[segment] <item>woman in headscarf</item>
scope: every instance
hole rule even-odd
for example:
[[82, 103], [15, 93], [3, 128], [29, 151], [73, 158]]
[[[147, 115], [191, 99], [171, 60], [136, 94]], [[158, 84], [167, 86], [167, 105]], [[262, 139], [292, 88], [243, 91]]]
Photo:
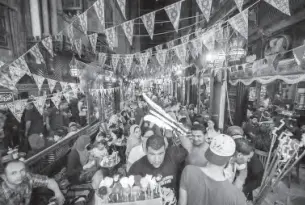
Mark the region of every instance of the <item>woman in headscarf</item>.
[[136, 146], [141, 144], [141, 131], [139, 126], [135, 124], [130, 127], [130, 133], [129, 137], [127, 141], [126, 156], [128, 159], [128, 156], [132, 148]]
[[88, 179], [85, 179], [84, 174], [85, 176], [85, 171], [83, 170], [83, 166], [86, 165], [89, 159], [89, 153], [87, 149], [87, 145], [90, 144], [91, 140], [89, 136], [83, 135], [78, 138], [75, 142], [68, 156], [67, 169], [67, 177], [70, 183], [75, 184], [80, 184], [86, 181]]

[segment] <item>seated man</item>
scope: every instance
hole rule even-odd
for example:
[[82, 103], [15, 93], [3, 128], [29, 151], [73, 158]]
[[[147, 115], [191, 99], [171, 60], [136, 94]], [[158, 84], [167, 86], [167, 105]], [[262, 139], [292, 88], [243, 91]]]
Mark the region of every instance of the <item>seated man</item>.
[[0, 182], [0, 205], [28, 205], [30, 202], [32, 192], [32, 188], [43, 187], [47, 188], [53, 191], [58, 204], [63, 205], [65, 200], [63, 195], [60, 190], [56, 181], [45, 176], [38, 175], [27, 172], [24, 162], [18, 160], [14, 160], [7, 163], [4, 167], [4, 174], [1, 175]]

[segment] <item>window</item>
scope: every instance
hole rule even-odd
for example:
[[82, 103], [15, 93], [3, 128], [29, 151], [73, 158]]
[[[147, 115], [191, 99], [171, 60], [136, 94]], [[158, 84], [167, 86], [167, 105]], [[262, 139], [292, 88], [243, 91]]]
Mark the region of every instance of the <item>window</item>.
[[63, 1], [62, 2], [64, 11], [65, 10], [82, 10], [83, 5], [82, 4], [82, 0], [65, 0]]
[[4, 48], [8, 48], [9, 47], [8, 42], [8, 7], [4, 6], [0, 4], [0, 47]]

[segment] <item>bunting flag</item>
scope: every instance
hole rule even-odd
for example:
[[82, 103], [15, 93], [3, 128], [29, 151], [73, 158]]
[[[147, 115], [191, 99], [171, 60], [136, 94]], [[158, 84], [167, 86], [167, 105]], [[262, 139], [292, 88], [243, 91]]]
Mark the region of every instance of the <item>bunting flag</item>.
[[7, 102], [7, 106], [14, 116], [18, 121], [19, 122], [21, 122], [21, 119], [25, 108], [27, 104], [27, 99], [23, 99], [25, 100], [20, 100], [8, 103]]
[[126, 8], [125, 10], [126, 6], [126, 0], [117, 0], [117, 2], [122, 13], [125, 19], [126, 19], [126, 10], [125, 12]]
[[109, 44], [109, 47], [113, 49], [115, 46], [117, 36], [116, 32], [115, 27], [111, 27], [107, 29], [106, 28], [105, 32], [108, 44]]
[[12, 66], [15, 67], [19, 68], [24, 71], [28, 74], [30, 75], [31, 73], [29, 68], [23, 56], [21, 56], [12, 63]]
[[36, 97], [34, 102], [33, 100], [33, 103], [41, 115], [43, 115], [44, 111], [44, 108], [47, 97], [46, 95], [38, 97]]
[[55, 35], [55, 40], [61, 42], [63, 41], [63, 32], [61, 31]]
[[42, 40], [42, 43], [43, 45], [53, 58], [54, 55], [53, 48], [53, 44], [52, 40], [53, 41], [51, 36], [48, 37]]
[[293, 54], [296, 61], [299, 66], [303, 63], [301, 62], [305, 60], [305, 45], [302, 46], [298, 47], [293, 49]]
[[283, 13], [286, 14], [290, 16], [291, 15], [290, 10], [289, 4], [289, 0], [265, 0], [265, 2], [266, 2], [274, 7]]
[[75, 48], [80, 58], [81, 58], [82, 52], [82, 40], [80, 37], [78, 40], [77, 38], [74, 42]]
[[82, 29], [82, 31], [86, 34], [87, 34], [88, 26], [88, 24], [87, 11], [83, 12], [82, 14], [78, 15], [79, 21], [80, 21], [80, 25]]
[[61, 101], [61, 97], [62, 97], [61, 93], [57, 93], [53, 94], [53, 96], [51, 98], [52, 101], [57, 109], [59, 109], [59, 105]]
[[272, 69], [277, 70], [278, 63], [279, 61], [277, 59], [278, 54], [272, 54], [274, 55], [265, 56], [265, 57], [267, 60], [269, 68], [274, 68]]
[[175, 50], [174, 48], [177, 57], [178, 57], [181, 62], [181, 63], [185, 63], [186, 61], [186, 54], [187, 56], [186, 48], [185, 44], [181, 44], [177, 46], [175, 46]]
[[4, 64], [5, 66], [5, 63], [1, 61], [0, 62], [0, 69]]
[[209, 30], [204, 33], [201, 38], [203, 45], [209, 50], [214, 50], [215, 44], [215, 28], [213, 28]]
[[212, 0], [196, 0], [197, 3], [204, 16], [207, 21], [209, 21], [211, 12], [212, 4]]
[[186, 35], [181, 38], [182, 45], [183, 44], [184, 44], [188, 42], [189, 42], [189, 34]]
[[67, 26], [67, 32], [68, 38], [69, 38], [71, 42], [73, 42], [74, 34], [73, 28], [74, 30], [73, 24], [71, 24]]
[[173, 47], [174, 47], [174, 41], [173, 40], [166, 43], [166, 44], [169, 50], [170, 49]]
[[20, 68], [12, 66], [10, 66], [9, 69], [10, 76], [13, 84], [16, 85], [18, 82], [26, 73], [25, 71], [20, 69]]
[[93, 5], [96, 13], [102, 26], [103, 31], [105, 28], [105, 20], [104, 5], [104, 0], [97, 0]]
[[156, 54], [156, 58], [161, 67], [164, 67], [166, 62], [167, 51], [169, 50], [166, 49], [164, 50], [159, 50]]
[[96, 33], [92, 33], [94, 34], [88, 35], [88, 38], [91, 45], [93, 53], [96, 53], [96, 47], [98, 34]]
[[50, 91], [52, 93], [56, 85], [57, 81], [52, 79], [48, 79], [47, 77], [47, 79]]
[[151, 56], [152, 58], [153, 53], [152, 48], [147, 49], [146, 51], [148, 54], [149, 59]]
[[202, 42], [200, 38], [198, 38], [193, 40], [192, 39], [192, 44], [193, 48], [191, 54], [194, 59], [196, 59], [197, 58], [200, 53], [201, 55], [202, 49]]
[[122, 27], [125, 34], [131, 46], [133, 42], [134, 26], [134, 20], [129, 20], [131, 21], [128, 21], [122, 24]]
[[124, 64], [128, 73], [129, 73], [131, 66], [133, 62], [134, 55], [132, 54], [127, 54], [129, 55], [125, 55], [124, 60]]
[[161, 44], [156, 46], [155, 47], [156, 52], [157, 51], [162, 50], [163, 46], [163, 44]]
[[60, 83], [62, 90], [62, 91], [66, 91], [68, 87], [68, 83], [66, 82], [60, 82]]
[[32, 76], [39, 90], [40, 91], [44, 82], [45, 78], [41, 76], [33, 74]]
[[38, 44], [34, 45], [30, 50], [30, 53], [35, 57], [37, 65], [38, 64], [45, 63], [44, 59], [38, 47]]
[[118, 64], [120, 57], [120, 55], [118, 54], [112, 54], [112, 60], [111, 58], [112, 65], [114, 72], [116, 72]]
[[16, 88], [11, 79], [8, 75], [8, 74], [1, 72], [0, 73], [0, 85], [14, 91], [18, 92], [17, 88]]
[[178, 32], [180, 17], [181, 9], [181, 5], [182, 1], [180, 1], [178, 2], [166, 7], [165, 7], [164, 11], [165, 10], [173, 26], [176, 31], [177, 32]]
[[107, 57], [106, 53], [99, 53], [98, 56], [98, 61], [101, 67], [104, 67], [104, 65], [106, 61]]
[[78, 86], [78, 84], [74, 83], [69, 83], [69, 85], [71, 88], [74, 94], [77, 95], [78, 93], [78, 89], [79, 91]]
[[235, 30], [245, 38], [248, 39], [248, 9], [245, 10], [229, 19], [228, 22], [232, 27]]
[[151, 39], [153, 39], [154, 30], [155, 20], [155, 12], [151, 12], [151, 13], [146, 14], [142, 16], [141, 17], [141, 18], [148, 33]]
[[63, 93], [63, 95], [66, 99], [69, 104], [71, 100], [71, 99], [76, 98], [77, 98], [77, 96], [72, 90], [71, 92], [67, 92]]
[[235, 2], [237, 6], [237, 8], [238, 8], [240, 12], [242, 12], [242, 8], [243, 6], [244, 0], [235, 0]]
[[139, 56], [140, 65], [143, 71], [147, 70], [146, 69], [149, 57], [149, 53], [147, 52], [143, 53], [140, 53]]

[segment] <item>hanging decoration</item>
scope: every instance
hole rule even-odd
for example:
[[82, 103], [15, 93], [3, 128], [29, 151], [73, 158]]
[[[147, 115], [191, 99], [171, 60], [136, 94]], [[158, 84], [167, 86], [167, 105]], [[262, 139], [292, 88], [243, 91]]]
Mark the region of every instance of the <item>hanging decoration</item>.
[[175, 51], [176, 55], [183, 64], [186, 62], [186, 53], [187, 55], [186, 49], [186, 45], [184, 44], [180, 44], [182, 45], [175, 46]]
[[68, 83], [66, 82], [60, 82], [60, 83], [62, 90], [62, 91], [66, 91], [68, 87]]
[[12, 81], [15, 86], [21, 78], [26, 74], [26, 72], [17, 67], [11, 66], [10, 65], [9, 70], [10, 76]]
[[34, 45], [30, 50], [30, 53], [35, 57], [37, 65], [38, 64], [40, 64], [45, 63], [44, 59], [38, 47], [38, 44]]
[[40, 91], [44, 82], [45, 78], [41, 76], [33, 74], [32, 76], [39, 90]]
[[203, 45], [210, 51], [214, 50], [215, 44], [215, 28], [213, 28], [209, 30], [204, 33], [201, 38]]
[[133, 54], [128, 54], [130, 55], [126, 55], [124, 58], [124, 64], [128, 73], [129, 73], [133, 60], [134, 56]]
[[79, 57], [81, 58], [82, 52], [82, 40], [80, 37], [78, 40], [77, 38], [74, 42], [75, 48], [77, 52]]
[[149, 57], [149, 53], [147, 52], [143, 53], [140, 53], [139, 57], [140, 65], [143, 71], [146, 71], [147, 64]]
[[236, 4], [238, 9], [239, 9], [240, 12], [242, 12], [242, 8], [243, 6], [244, 0], [234, 0]]
[[169, 50], [170, 49], [174, 47], [174, 41], [173, 40], [166, 43], [166, 44]]
[[122, 13], [125, 19], [126, 19], [126, 10], [125, 12], [126, 8], [125, 10], [126, 6], [126, 0], [117, 0], [117, 2]]
[[128, 21], [122, 24], [122, 27], [125, 34], [131, 46], [133, 42], [134, 26], [134, 20], [129, 20], [131, 21]]
[[54, 57], [53, 46], [53, 41], [51, 36], [48, 37], [42, 40], [42, 43], [43, 45], [50, 54], [53, 58]]
[[61, 103], [61, 99], [62, 95], [61, 93], [55, 93], [51, 98], [52, 101], [57, 109], [59, 109], [59, 104]]
[[23, 99], [25, 100], [20, 100], [12, 102], [6, 104], [9, 109], [14, 116], [18, 121], [19, 122], [21, 122], [21, 119], [25, 108], [27, 104], [27, 99]]
[[166, 48], [165, 50], [161, 50], [156, 53], [156, 58], [161, 67], [164, 67], [165, 65], [167, 53], [168, 50]]
[[44, 108], [47, 97], [45, 94], [44, 96], [36, 97], [34, 101], [33, 102], [33, 103], [37, 109], [40, 114], [43, 115], [44, 111]]
[[63, 33], [61, 30], [59, 33], [55, 35], [55, 40], [61, 42], [63, 42]]
[[293, 50], [293, 54], [296, 61], [299, 66], [303, 63], [301, 62], [305, 60], [305, 45], [298, 47], [294, 49]]
[[104, 53], [99, 53], [98, 56], [98, 61], [101, 67], [104, 67], [105, 61], [106, 63], [107, 55]]
[[286, 14], [290, 16], [291, 15], [290, 10], [289, 4], [289, 0], [266, 0], [264, 1], [271, 5], [275, 8], [282, 12], [282, 13]]
[[70, 24], [67, 28], [67, 32], [68, 38], [69, 38], [72, 43], [74, 38], [74, 33], [73, 28], [74, 30], [73, 24]]
[[104, 0], [97, 0], [93, 5], [96, 13], [100, 22], [102, 26], [103, 31], [105, 28], [105, 20], [104, 5]]
[[190, 42], [189, 41], [189, 34], [186, 35], [181, 38], [182, 45], [183, 44]]
[[50, 91], [52, 93], [56, 85], [57, 81], [52, 79], [47, 79]]
[[200, 38], [198, 38], [193, 40], [192, 39], [192, 44], [193, 48], [191, 53], [193, 58], [195, 59], [201, 54], [202, 50], [202, 42]]
[[181, 9], [181, 5], [182, 1], [180, 1], [178, 2], [166, 7], [165, 7], [164, 11], [165, 10], [173, 26], [176, 31], [177, 32], [178, 32], [180, 17]]
[[196, 0], [197, 3], [204, 16], [207, 21], [209, 21], [210, 17], [211, 10], [212, 6], [212, 0]]
[[162, 50], [163, 46], [163, 44], [161, 44], [156, 46], [155, 45], [155, 50], [158, 51]]
[[115, 27], [112, 27], [107, 29], [106, 28], [105, 32], [107, 40], [108, 43], [110, 48], [113, 49], [115, 47], [117, 36], [116, 32]]
[[80, 22], [80, 25], [82, 29], [82, 31], [86, 34], [87, 34], [88, 26], [88, 24], [87, 11], [83, 12], [80, 16], [79, 14], [78, 16]]
[[91, 45], [93, 53], [96, 53], [96, 47], [98, 34], [96, 33], [92, 33], [94, 34], [88, 35], [88, 38]]
[[112, 65], [114, 72], [116, 72], [118, 63], [120, 58], [120, 55], [118, 54], [113, 54], [112, 56], [112, 60], [111, 58]]
[[153, 39], [154, 30], [155, 20], [155, 12], [150, 12], [152, 13], [149, 13], [145, 15], [141, 16], [141, 18], [148, 33], [151, 39]]
[[24, 58], [24, 56], [21, 56], [12, 63], [12, 66], [15, 67], [19, 68], [24, 71], [28, 74], [31, 74], [30, 70]]
[[266, 56], [265, 57], [267, 60], [269, 68], [273, 68], [274, 70], [275, 71], [277, 67], [278, 61], [276, 60], [278, 55], [279, 54], [275, 54]]
[[228, 22], [232, 27], [235, 30], [245, 38], [248, 39], [248, 9], [245, 9], [245, 10], [229, 19]]
[[13, 91], [16, 91], [17, 93], [17, 88], [16, 88], [14, 83], [13, 83], [11, 79], [8, 75], [3, 73], [4, 72], [0, 72], [0, 85], [9, 89]]

